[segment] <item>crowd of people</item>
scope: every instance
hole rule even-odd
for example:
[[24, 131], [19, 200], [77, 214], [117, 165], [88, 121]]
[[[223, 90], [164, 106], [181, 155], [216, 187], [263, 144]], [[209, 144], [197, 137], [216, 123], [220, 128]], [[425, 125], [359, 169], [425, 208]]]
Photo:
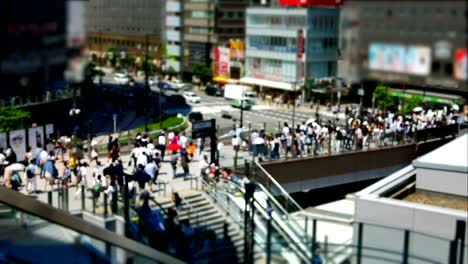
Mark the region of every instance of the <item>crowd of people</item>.
[[247, 134], [236, 133], [233, 137], [232, 144], [234, 151], [238, 151], [248, 144], [251, 154], [262, 159], [294, 158], [306, 155], [338, 152], [346, 150], [360, 150], [371, 147], [371, 142], [376, 146], [384, 146], [390, 144], [399, 144], [413, 141], [417, 131], [449, 125], [467, 123], [466, 117], [461, 117], [455, 109], [436, 110], [419, 108], [410, 115], [402, 115], [390, 112], [373, 114], [366, 112], [360, 114], [357, 109], [345, 108], [346, 119], [341, 121], [337, 118], [323, 122], [317, 119], [310, 119], [292, 127], [285, 121], [281, 131], [277, 133], [268, 133], [264, 130], [254, 130]]

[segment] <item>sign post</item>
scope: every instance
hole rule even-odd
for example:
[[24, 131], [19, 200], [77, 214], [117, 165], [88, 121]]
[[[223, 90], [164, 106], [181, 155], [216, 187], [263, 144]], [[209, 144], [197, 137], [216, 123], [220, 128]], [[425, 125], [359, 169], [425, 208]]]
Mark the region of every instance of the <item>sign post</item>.
[[209, 137], [210, 139], [210, 163], [213, 163], [218, 164], [217, 155], [216, 156], [217, 151], [216, 132], [216, 122], [215, 118], [210, 120], [204, 120], [192, 123], [192, 137], [193, 139]]
[[116, 133], [117, 129], [117, 123], [116, 125], [117, 119], [117, 114], [113, 114], [113, 120], [114, 134]]

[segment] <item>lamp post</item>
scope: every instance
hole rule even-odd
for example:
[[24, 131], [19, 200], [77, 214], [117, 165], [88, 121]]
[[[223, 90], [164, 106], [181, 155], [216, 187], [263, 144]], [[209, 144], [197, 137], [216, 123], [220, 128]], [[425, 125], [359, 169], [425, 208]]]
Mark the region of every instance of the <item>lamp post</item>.
[[292, 82], [293, 94], [293, 102], [292, 119], [292, 134], [294, 133], [295, 129], [295, 115], [296, 99], [295, 93], [296, 91], [296, 81], [294, 81]]
[[69, 115], [74, 119], [74, 123], [73, 138], [73, 145], [75, 149], [77, 145], [77, 118], [78, 116], [81, 112], [81, 110], [76, 108], [75, 102], [74, 104], [74, 108], [73, 108], [69, 111]]
[[145, 132], [147, 132], [148, 120], [148, 92], [149, 88], [148, 81], [148, 49], [149, 44], [148, 35], [146, 35], [145, 38], [145, 63], [144, 67], [145, 75], [145, 81], [144, 100], [144, 112], [145, 128]]

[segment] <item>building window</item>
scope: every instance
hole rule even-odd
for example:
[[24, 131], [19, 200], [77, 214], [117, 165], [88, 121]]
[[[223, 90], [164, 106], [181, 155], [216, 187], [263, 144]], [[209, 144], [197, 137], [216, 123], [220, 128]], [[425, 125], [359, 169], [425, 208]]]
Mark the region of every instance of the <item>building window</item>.
[[440, 70], [440, 62], [435, 61], [431, 63], [433, 64], [432, 65], [431, 69], [432, 67], [432, 72], [434, 73], [438, 73]]

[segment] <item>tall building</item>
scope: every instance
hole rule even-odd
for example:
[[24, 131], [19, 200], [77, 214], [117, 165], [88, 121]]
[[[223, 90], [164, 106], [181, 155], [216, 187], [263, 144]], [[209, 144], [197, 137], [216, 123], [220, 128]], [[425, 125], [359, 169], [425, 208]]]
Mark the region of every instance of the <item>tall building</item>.
[[166, 15], [165, 20], [164, 41], [165, 39], [166, 45], [165, 71], [173, 71], [176, 73], [180, 73], [182, 69], [183, 48], [183, 6], [184, 4], [182, 0], [166, 0], [165, 11]]
[[187, 78], [191, 76], [192, 67], [198, 63], [202, 63], [209, 67], [211, 66], [211, 53], [213, 45], [217, 43], [217, 38], [214, 31], [215, 25], [215, 0], [186, 0], [184, 3], [184, 32], [183, 55], [183, 70], [186, 77]]
[[248, 2], [247, 0], [218, 0], [216, 7], [215, 18], [215, 32], [217, 36], [219, 45], [224, 45], [228, 44], [231, 39], [244, 39], [245, 35], [245, 10], [247, 6]]
[[58, 90], [67, 88], [64, 73], [68, 67], [67, 63], [72, 49], [78, 52], [84, 43], [83, 34], [84, 28], [82, 15], [83, 9], [82, 3], [78, 2], [58, 1], [50, 1], [40, 2], [28, 0], [6, 0], [0, 4], [1, 27], [0, 34], [2, 41], [0, 52], [0, 101], [0, 105], [13, 105], [17, 106], [48, 103], [54, 101]]
[[311, 77], [317, 78], [335, 76], [336, 70], [338, 21], [339, 9], [324, 7], [292, 8], [274, 7], [252, 7], [247, 9], [246, 16], [246, 46], [245, 77], [241, 79], [242, 83], [248, 84], [263, 90], [270, 90], [270, 92], [292, 91], [294, 87], [292, 83]]
[[372, 92], [377, 84], [383, 83], [391, 87], [394, 96], [408, 97], [414, 94], [425, 96], [428, 101], [444, 103], [444, 104], [461, 103], [461, 97], [466, 97], [468, 90], [466, 83], [467, 79], [467, 35], [468, 29], [466, 24], [467, 16], [467, 4], [463, 1], [428, 1], [423, 4], [419, 1], [347, 1], [343, 7], [341, 21], [341, 38], [342, 60], [340, 64], [339, 75], [344, 78], [347, 83], [364, 85], [367, 102], [371, 102]]
[[117, 1], [111, 0], [90, 0], [86, 2], [86, 21], [87, 41], [88, 49], [95, 52], [106, 52], [109, 48], [114, 47], [119, 51], [135, 56], [141, 56], [145, 54], [146, 42], [148, 39], [148, 50], [150, 55], [160, 60], [162, 54], [161, 49], [162, 30], [163, 26], [164, 0], [121, 0]]

